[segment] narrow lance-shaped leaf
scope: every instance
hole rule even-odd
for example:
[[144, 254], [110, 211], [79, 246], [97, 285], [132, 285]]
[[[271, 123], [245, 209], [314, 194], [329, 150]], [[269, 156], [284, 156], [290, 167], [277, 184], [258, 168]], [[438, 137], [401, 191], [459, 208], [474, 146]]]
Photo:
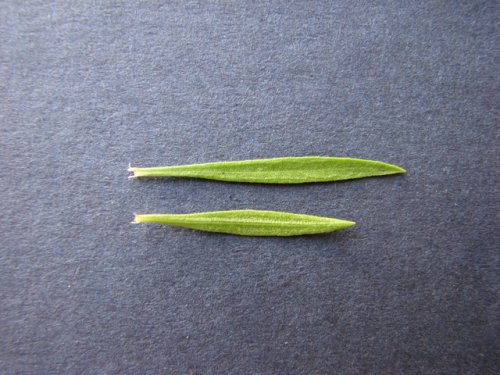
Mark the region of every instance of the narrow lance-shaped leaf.
[[143, 168], [130, 167], [129, 171], [133, 172], [133, 177], [186, 177], [238, 182], [257, 183], [291, 184], [345, 180], [376, 176], [404, 173], [405, 170], [397, 166], [377, 161], [350, 158], [307, 156], [305, 157], [288, 157], [282, 158], [219, 162], [174, 166]]
[[245, 236], [288, 236], [308, 234], [325, 233], [349, 227], [355, 224], [354, 222], [332, 218], [282, 212], [254, 210], [231, 210], [229, 211], [219, 211], [184, 214], [136, 214], [134, 223], [156, 223], [184, 227], [204, 231], [226, 233]]

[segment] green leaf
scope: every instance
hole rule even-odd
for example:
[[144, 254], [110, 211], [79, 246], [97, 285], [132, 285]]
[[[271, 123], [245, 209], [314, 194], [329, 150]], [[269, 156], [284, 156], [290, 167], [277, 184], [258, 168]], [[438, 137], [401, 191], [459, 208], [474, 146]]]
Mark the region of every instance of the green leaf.
[[303, 183], [335, 181], [404, 173], [405, 170], [397, 166], [377, 161], [349, 158], [307, 156], [309, 157], [292, 157], [238, 161], [217, 162], [201, 164], [145, 168], [128, 168], [133, 173], [132, 177], [182, 177], [199, 178], [226, 181], [255, 183], [294, 184]]
[[249, 210], [234, 210], [230, 211], [219, 211], [185, 214], [136, 214], [134, 223], [156, 223], [184, 227], [204, 231], [226, 233], [247, 236], [288, 236], [331, 232], [340, 229], [347, 228], [355, 224], [354, 222], [332, 218], [290, 213], [271, 211]]

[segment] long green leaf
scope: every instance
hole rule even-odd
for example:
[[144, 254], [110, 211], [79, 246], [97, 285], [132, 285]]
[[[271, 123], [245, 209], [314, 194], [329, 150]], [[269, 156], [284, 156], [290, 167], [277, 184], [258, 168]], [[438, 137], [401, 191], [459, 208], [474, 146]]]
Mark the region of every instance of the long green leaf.
[[128, 168], [133, 173], [133, 177], [182, 177], [199, 178], [226, 181], [254, 183], [295, 184], [302, 183], [335, 181], [404, 173], [405, 170], [397, 166], [377, 161], [349, 158], [310, 156], [306, 157], [288, 157], [282, 158], [219, 162], [174, 166], [143, 168]]
[[233, 210], [231, 211], [219, 211], [184, 214], [136, 214], [134, 223], [156, 223], [184, 227], [204, 231], [226, 233], [247, 236], [288, 236], [331, 232], [340, 229], [347, 228], [355, 224], [354, 222], [331, 218], [282, 212], [253, 210]]

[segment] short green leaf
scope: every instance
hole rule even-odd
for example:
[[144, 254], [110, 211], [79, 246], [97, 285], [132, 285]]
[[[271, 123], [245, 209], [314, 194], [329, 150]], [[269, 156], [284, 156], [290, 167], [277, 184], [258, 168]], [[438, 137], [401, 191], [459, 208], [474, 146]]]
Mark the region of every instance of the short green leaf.
[[184, 214], [136, 214], [134, 223], [156, 223], [184, 227], [204, 231], [225, 233], [246, 236], [288, 236], [308, 234], [326, 233], [349, 227], [355, 224], [354, 222], [332, 218], [283, 212], [254, 210], [231, 210], [229, 211], [219, 211]]
[[129, 171], [133, 172], [133, 177], [181, 177], [198, 178], [225, 181], [253, 183], [294, 184], [316, 182], [323, 182], [354, 179], [366, 177], [379, 176], [403, 173], [406, 171], [397, 166], [377, 161], [349, 158], [308, 156], [306, 157], [288, 157], [282, 158], [219, 162], [174, 166], [143, 168], [130, 167]]

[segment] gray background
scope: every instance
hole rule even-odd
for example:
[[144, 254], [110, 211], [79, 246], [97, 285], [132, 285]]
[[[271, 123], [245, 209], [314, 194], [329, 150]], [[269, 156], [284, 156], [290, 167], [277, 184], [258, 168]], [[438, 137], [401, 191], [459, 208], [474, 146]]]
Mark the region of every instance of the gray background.
[[[339, 1], [204, 2], [4, 1], [0, 3], [0, 162], [0, 231], [0, 370], [1, 374], [482, 374], [498, 372], [497, 274], [499, 237], [497, 223], [498, 137], [498, 1]], [[406, 175], [346, 182], [287, 186], [246, 185], [193, 180], [127, 181], [127, 164], [146, 166], [283, 156], [324, 155], [369, 158], [398, 164], [409, 170]], [[292, 238], [247, 238], [164, 227], [130, 225], [133, 212], [186, 212], [243, 208], [272, 209], [352, 219], [359, 225], [339, 233]]]

